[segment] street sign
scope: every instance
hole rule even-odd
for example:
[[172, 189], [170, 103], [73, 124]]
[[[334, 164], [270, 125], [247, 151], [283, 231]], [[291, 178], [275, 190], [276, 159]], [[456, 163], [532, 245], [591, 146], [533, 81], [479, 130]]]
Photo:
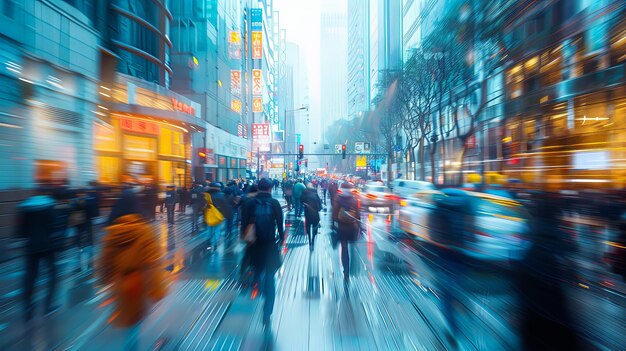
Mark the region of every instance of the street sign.
[[360, 154], [362, 154], [364, 151], [364, 142], [355, 142], [355, 153]]
[[341, 154], [342, 152], [342, 144], [335, 144], [335, 153], [337, 154]]
[[367, 165], [367, 156], [356, 156], [356, 166], [357, 168], [362, 167], [366, 167]]

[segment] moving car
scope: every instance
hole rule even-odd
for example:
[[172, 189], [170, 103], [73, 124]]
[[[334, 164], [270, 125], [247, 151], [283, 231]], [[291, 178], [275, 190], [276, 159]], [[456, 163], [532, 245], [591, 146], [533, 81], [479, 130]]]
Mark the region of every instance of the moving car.
[[360, 192], [360, 206], [364, 211], [386, 213], [391, 213], [398, 200], [397, 196], [388, 192], [385, 186], [378, 182], [372, 182], [365, 184]]
[[410, 198], [401, 201], [401, 207], [399, 213], [399, 225], [405, 232], [414, 235], [416, 239], [464, 254], [478, 259], [493, 261], [522, 260], [530, 246], [528, 239], [529, 229], [528, 223], [529, 217], [527, 212], [521, 204], [514, 200], [494, 195], [455, 189], [445, 189], [441, 191], [424, 191], [415, 193]]
[[391, 184], [391, 188], [393, 193], [398, 196], [402, 198], [407, 198], [419, 191], [428, 190], [436, 190], [436, 187], [432, 183], [424, 181], [416, 181], [400, 179], [395, 179]]

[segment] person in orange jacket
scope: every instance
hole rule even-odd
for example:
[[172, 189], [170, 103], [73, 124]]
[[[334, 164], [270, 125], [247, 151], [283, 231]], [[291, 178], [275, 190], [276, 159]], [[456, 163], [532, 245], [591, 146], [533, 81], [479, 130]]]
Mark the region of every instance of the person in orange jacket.
[[[138, 209], [128, 208], [106, 228], [106, 233], [103, 239], [100, 270], [104, 284], [112, 284], [111, 291], [115, 306], [112, 324], [118, 327], [129, 328], [130, 335], [126, 344], [131, 348], [136, 341], [138, 329], [141, 322], [149, 312], [153, 304], [162, 299], [166, 293], [165, 278], [164, 253], [154, 230], [139, 213]], [[134, 196], [128, 192], [125, 196]], [[125, 203], [133, 203], [132, 200]]]

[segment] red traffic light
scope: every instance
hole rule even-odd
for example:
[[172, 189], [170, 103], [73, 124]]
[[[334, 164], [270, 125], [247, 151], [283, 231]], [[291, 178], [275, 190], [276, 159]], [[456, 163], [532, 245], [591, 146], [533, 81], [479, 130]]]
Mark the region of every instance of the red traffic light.
[[299, 149], [301, 152], [304, 151], [304, 146], [305, 145], [301, 144], [299, 145]]
[[346, 145], [344, 144], [342, 144], [342, 151], [346, 151]]

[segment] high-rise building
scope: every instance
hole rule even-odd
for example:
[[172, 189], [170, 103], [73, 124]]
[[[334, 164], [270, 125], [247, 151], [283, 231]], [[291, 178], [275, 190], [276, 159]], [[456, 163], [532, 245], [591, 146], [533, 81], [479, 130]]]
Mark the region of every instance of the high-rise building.
[[348, 0], [348, 59], [347, 63], [348, 67], [347, 88], [347, 115], [349, 120], [357, 117], [362, 113], [369, 110], [370, 102], [370, 63], [369, 44], [370, 40], [369, 1], [359, 0]]
[[332, 123], [332, 121], [342, 118], [347, 118], [347, 94], [346, 90], [347, 82], [347, 64], [348, 60], [347, 55], [348, 40], [347, 19], [347, 15], [346, 11], [336, 10], [331, 12], [321, 12], [321, 19], [320, 52], [320, 63], [321, 67], [320, 76], [320, 93], [321, 113], [320, 117], [324, 123]]
[[[172, 12], [173, 18], [170, 37], [173, 43], [172, 64], [174, 74], [171, 85], [173, 89], [201, 105], [201, 116], [206, 123], [206, 134], [194, 141], [194, 149], [210, 156], [203, 164], [193, 170], [197, 177], [213, 180], [223, 180], [245, 175], [246, 153], [249, 148], [245, 139], [236, 137], [242, 134], [242, 110], [234, 111], [231, 102], [235, 99], [241, 100], [241, 82], [238, 87], [231, 83], [232, 74], [238, 75], [241, 81], [242, 58], [236, 55], [233, 45], [238, 45], [239, 55], [242, 49], [241, 40], [241, 9], [239, 0], [216, 0], [202, 1], [182, 0], [173, 2]], [[230, 43], [234, 39], [240, 43]], [[196, 152], [193, 157], [198, 157]]]
[[403, 17], [403, 11], [402, 2], [397, 0], [369, 0], [369, 21], [370, 25], [369, 36], [369, 63], [370, 77], [369, 81], [370, 97], [373, 100], [379, 92], [378, 87], [381, 75], [388, 71], [398, 70], [402, 68], [403, 33], [402, 29]]

